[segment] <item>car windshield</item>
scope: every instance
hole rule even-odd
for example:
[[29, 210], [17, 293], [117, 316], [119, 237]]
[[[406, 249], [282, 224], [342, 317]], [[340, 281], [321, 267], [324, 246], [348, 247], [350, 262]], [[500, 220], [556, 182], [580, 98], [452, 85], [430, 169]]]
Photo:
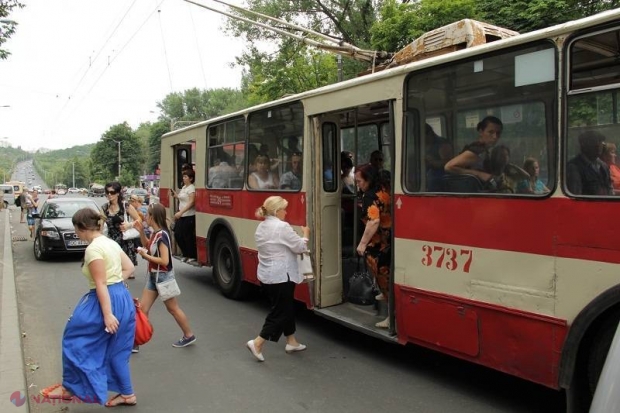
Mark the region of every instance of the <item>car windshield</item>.
[[136, 189], [132, 191], [132, 194], [142, 196], [142, 195], [146, 195], [148, 192], [144, 189]]
[[73, 216], [77, 211], [83, 208], [88, 207], [96, 211], [98, 210], [95, 205], [91, 203], [81, 202], [62, 202], [64, 203], [47, 202], [47, 207], [42, 218], [46, 219], [65, 218], [69, 218]]

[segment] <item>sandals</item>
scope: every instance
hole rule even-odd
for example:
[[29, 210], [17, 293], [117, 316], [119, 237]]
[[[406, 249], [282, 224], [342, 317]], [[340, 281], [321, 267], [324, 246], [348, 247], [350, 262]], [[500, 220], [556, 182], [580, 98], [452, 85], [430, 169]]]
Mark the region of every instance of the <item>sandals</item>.
[[[39, 392], [43, 397], [52, 400], [73, 400], [73, 394], [67, 390], [60, 384], [56, 384], [51, 386], [50, 386], [43, 389]], [[58, 394], [49, 394], [53, 392], [58, 388], [62, 388], [62, 391]]]
[[[105, 407], [128, 406], [135, 406], [137, 403], [136, 396], [134, 395], [128, 396], [124, 396], [120, 394], [117, 394], [105, 403]], [[120, 401], [117, 399], [121, 399]], [[134, 400], [132, 401], [129, 400]]]

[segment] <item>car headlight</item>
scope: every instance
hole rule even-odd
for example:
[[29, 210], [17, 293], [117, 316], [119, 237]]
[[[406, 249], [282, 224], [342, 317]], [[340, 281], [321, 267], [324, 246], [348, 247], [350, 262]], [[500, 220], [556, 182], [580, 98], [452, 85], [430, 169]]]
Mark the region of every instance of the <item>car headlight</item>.
[[55, 239], [60, 239], [59, 233], [54, 229], [45, 229], [40, 231], [41, 236], [50, 238]]

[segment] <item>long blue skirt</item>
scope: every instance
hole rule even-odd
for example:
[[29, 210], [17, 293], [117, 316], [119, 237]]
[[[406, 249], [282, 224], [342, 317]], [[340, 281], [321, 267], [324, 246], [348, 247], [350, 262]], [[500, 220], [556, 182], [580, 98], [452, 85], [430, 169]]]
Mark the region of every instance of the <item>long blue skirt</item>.
[[116, 334], [110, 334], [106, 332], [102, 313], [95, 289], [84, 295], [76, 307], [65, 328], [62, 344], [63, 360], [63, 386], [85, 403], [106, 403], [108, 391], [126, 394], [133, 394], [130, 376], [129, 362], [135, 334], [135, 307], [130, 293], [122, 282], [108, 286], [113, 313], [120, 323]]

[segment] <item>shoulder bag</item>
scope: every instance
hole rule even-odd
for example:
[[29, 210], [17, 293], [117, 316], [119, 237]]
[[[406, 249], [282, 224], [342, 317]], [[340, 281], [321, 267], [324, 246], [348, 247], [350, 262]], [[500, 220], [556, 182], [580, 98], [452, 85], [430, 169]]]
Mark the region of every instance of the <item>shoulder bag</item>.
[[297, 259], [298, 273], [300, 277], [305, 281], [309, 281], [314, 279], [314, 272], [313, 270], [311, 256], [309, 251], [306, 251], [300, 254], [297, 254]]
[[363, 305], [371, 305], [375, 303], [376, 290], [374, 284], [374, 279], [368, 270], [365, 258], [361, 258], [364, 263], [364, 269], [360, 270], [360, 257], [357, 258], [357, 269], [349, 280], [349, 287], [346, 300], [354, 304]]
[[136, 316], [136, 325], [135, 332], [134, 345], [141, 345], [145, 344], [151, 340], [153, 333], [153, 327], [149, 320], [147, 315], [141, 310], [141, 305], [138, 299], [134, 297], [134, 301]]
[[[122, 236], [123, 240], [128, 240], [135, 239], [140, 237], [140, 233], [137, 229], [132, 227], [122, 232]], [[124, 216], [124, 222], [127, 223], [129, 222], [128, 219], [127, 209], [125, 205]]]
[[[159, 282], [158, 278], [159, 276], [159, 266], [158, 264], [155, 280], [155, 285], [158, 292], [159, 298], [164, 302], [172, 298], [179, 296], [181, 293], [179, 286], [174, 277], [170, 279], [165, 281]], [[165, 231], [161, 230], [163, 236], [167, 236]], [[159, 254], [159, 250], [160, 249], [156, 248], [157, 253], [156, 256], [160, 255]], [[169, 250], [169, 257], [171, 261], [171, 259]]]

